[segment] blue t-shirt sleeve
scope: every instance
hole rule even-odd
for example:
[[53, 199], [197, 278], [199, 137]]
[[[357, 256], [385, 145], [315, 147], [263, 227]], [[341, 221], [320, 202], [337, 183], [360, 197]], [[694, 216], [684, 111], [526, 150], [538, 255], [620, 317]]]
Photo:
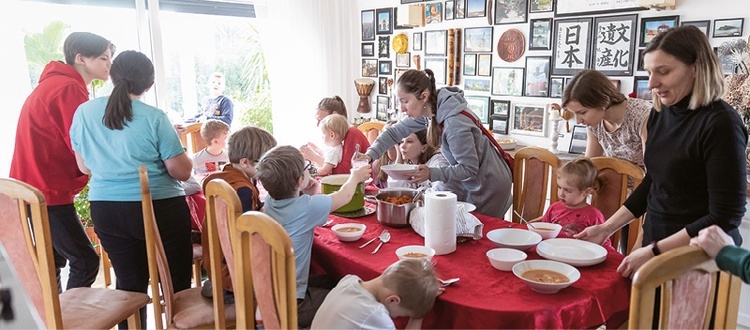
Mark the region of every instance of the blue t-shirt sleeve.
[[69, 133], [71, 142], [71, 148], [76, 152], [80, 152], [80, 144], [81, 140], [80, 140], [82, 132], [81, 126], [82, 116], [82, 111], [80, 111], [80, 105], [79, 108], [74, 115], [72, 123], [70, 129]]
[[310, 211], [311, 217], [314, 226], [321, 226], [327, 222], [330, 211], [332, 204], [332, 198], [329, 196], [331, 195], [321, 194], [311, 196], [312, 200], [310, 204], [311, 209]]
[[173, 126], [166, 115], [167, 114], [161, 113], [157, 119], [156, 126], [156, 130], [158, 149], [162, 160], [173, 158], [185, 152], [185, 151]]

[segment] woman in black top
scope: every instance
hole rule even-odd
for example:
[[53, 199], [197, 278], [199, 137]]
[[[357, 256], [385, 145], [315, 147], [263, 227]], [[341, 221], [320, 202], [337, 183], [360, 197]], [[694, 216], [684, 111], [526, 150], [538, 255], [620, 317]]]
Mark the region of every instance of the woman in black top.
[[644, 67], [649, 74], [649, 86], [652, 90], [654, 107], [648, 119], [644, 158], [647, 171], [643, 181], [618, 211], [603, 224], [588, 228], [574, 237], [600, 243], [634, 218], [646, 214], [643, 230], [643, 247], [635, 250], [624, 259], [618, 270], [622, 276], [632, 276], [640, 266], [659, 253], [689, 244], [691, 237], [695, 237], [702, 228], [715, 224], [728, 233], [739, 246], [742, 240], [737, 229], [745, 212], [746, 194], [746, 171], [745, 152], [748, 134], [737, 112], [721, 98], [723, 91], [723, 74], [717, 59], [704, 33], [691, 25], [668, 30], [654, 38], [644, 51]]

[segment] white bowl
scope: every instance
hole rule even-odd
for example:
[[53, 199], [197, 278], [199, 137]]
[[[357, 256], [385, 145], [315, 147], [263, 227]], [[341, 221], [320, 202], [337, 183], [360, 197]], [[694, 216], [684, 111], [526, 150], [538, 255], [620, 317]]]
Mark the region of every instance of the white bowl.
[[511, 228], [494, 229], [487, 233], [487, 238], [493, 242], [499, 247], [517, 249], [523, 251], [527, 250], [542, 241], [541, 235], [527, 230]]
[[[362, 237], [366, 228], [365, 224], [353, 223], [344, 223], [335, 225], [331, 228], [336, 235], [339, 240], [343, 242], [350, 242], [358, 240]], [[348, 231], [342, 230], [345, 228], [356, 228], [357, 230], [352, 231]]]
[[[529, 260], [517, 263], [512, 269], [514, 274], [530, 287], [534, 291], [547, 294], [555, 293], [575, 283], [580, 277], [580, 272], [574, 267], [564, 263], [548, 260]], [[564, 275], [569, 281], [556, 283], [549, 283], [541, 282], [525, 278], [523, 274], [531, 270], [549, 270]]]
[[505, 150], [512, 150], [516, 148], [516, 145], [517, 141], [513, 139], [499, 139], [497, 141], [501, 147]]
[[542, 222], [533, 222], [533, 228], [531, 224], [527, 224], [528, 230], [536, 233], [540, 235], [544, 241], [546, 239], [556, 238], [562, 228], [561, 224]]
[[495, 248], [487, 251], [486, 255], [494, 268], [503, 271], [511, 271], [515, 264], [524, 260], [527, 258], [527, 254], [519, 250], [507, 248]]
[[[402, 246], [395, 251], [400, 261], [401, 260], [412, 258], [424, 258], [430, 261], [435, 254], [435, 250], [429, 247], [417, 245], [408, 245], [406, 246]], [[416, 253], [426, 255], [424, 256], [406, 256], [410, 253]]]
[[417, 165], [405, 164], [391, 164], [380, 167], [380, 169], [384, 171], [390, 177], [397, 180], [409, 180], [413, 175], [417, 173]]
[[563, 262], [570, 265], [582, 267], [594, 265], [602, 262], [607, 259], [608, 252], [605, 248], [597, 244], [582, 240], [566, 238], [556, 238], [543, 241], [537, 246], [536, 251], [539, 255], [547, 259]]

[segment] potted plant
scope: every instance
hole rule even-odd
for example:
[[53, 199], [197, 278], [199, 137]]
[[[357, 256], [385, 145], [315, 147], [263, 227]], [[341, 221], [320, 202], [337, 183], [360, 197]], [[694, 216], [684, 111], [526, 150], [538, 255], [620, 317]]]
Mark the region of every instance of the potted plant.
[[93, 221], [91, 217], [90, 210], [90, 204], [88, 198], [89, 186], [88, 184], [74, 197], [74, 207], [90, 241], [94, 247], [98, 255], [100, 255], [99, 242], [98, 238], [94, 231], [94, 226]]

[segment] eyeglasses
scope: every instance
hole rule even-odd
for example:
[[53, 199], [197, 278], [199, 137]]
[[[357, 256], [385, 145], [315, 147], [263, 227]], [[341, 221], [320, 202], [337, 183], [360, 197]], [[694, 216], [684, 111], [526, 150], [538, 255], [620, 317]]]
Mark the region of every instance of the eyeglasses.
[[306, 160], [306, 164], [303, 169], [303, 171], [309, 171], [312, 165], [311, 161], [310, 160]]

